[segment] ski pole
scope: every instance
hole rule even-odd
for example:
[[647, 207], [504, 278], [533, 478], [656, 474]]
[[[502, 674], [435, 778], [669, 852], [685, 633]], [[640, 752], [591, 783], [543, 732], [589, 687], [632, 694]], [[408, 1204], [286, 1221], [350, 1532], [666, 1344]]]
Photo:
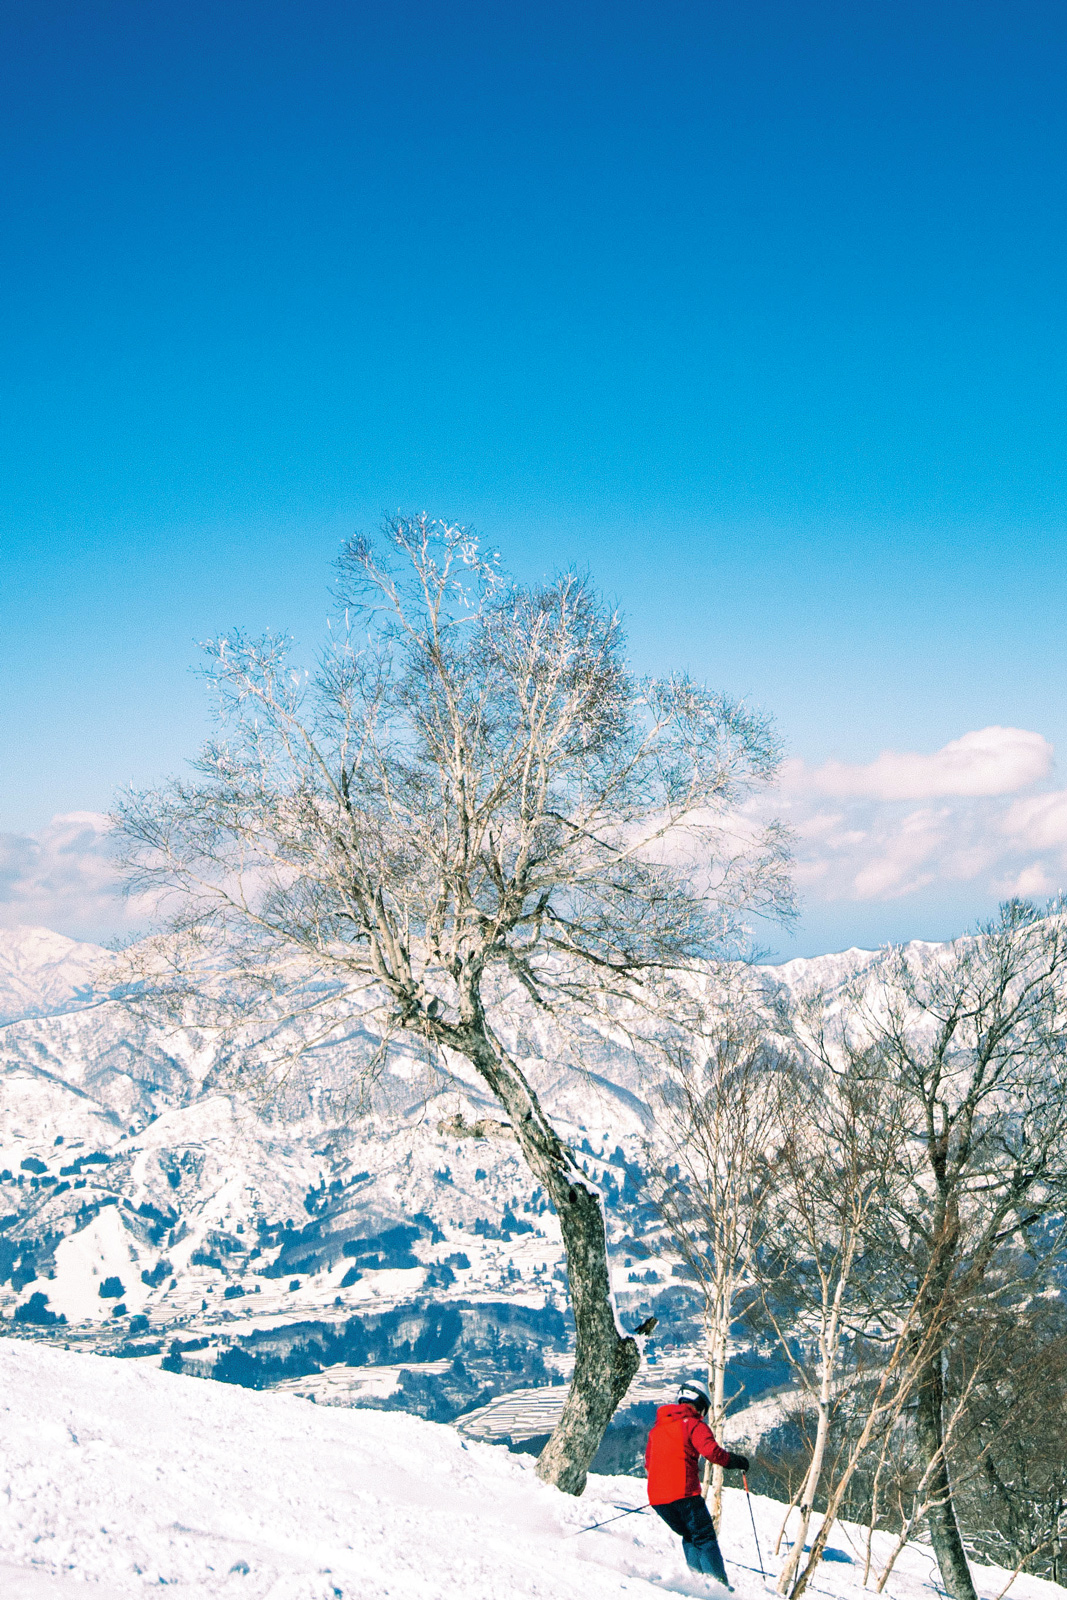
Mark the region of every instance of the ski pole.
[[766, 1580], [766, 1574], [764, 1570], [756, 1526], [747, 1479], [747, 1473], [742, 1473], [742, 1480], [749, 1508], [761, 1576]]
[[634, 1508], [630, 1508], [619, 1513], [619, 1515], [590, 1526], [576, 1530], [564, 1537], [573, 1537], [587, 1531], [593, 1531], [629, 1515], [646, 1510], [647, 1506], [639, 1506]]

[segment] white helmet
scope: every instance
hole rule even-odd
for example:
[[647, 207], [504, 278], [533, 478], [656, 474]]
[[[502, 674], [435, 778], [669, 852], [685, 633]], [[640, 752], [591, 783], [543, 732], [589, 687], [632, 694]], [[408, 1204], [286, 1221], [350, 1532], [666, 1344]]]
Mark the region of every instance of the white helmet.
[[706, 1413], [710, 1408], [710, 1398], [704, 1387], [700, 1384], [687, 1382], [680, 1385], [677, 1399], [677, 1403], [692, 1405], [702, 1413]]

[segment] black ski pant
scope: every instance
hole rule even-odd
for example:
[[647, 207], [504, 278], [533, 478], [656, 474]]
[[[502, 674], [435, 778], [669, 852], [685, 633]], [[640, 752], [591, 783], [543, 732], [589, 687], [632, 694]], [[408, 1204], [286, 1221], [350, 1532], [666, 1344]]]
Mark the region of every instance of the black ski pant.
[[711, 1576], [728, 1587], [728, 1580], [718, 1543], [713, 1521], [702, 1496], [698, 1494], [652, 1507], [673, 1531], [681, 1536], [686, 1562], [691, 1569]]

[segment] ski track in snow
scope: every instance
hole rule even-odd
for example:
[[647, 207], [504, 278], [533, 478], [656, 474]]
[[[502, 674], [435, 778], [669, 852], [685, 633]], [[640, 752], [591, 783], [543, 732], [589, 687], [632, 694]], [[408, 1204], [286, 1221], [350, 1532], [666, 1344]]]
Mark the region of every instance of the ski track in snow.
[[[663, 1594], [724, 1596], [716, 1584], [687, 1572], [677, 1539], [648, 1510], [591, 1533], [578, 1531], [643, 1501], [643, 1484], [634, 1478], [594, 1478], [581, 1500], [565, 1496], [536, 1479], [532, 1458], [464, 1440], [452, 1429], [397, 1412], [349, 1411], [159, 1372], [130, 1362], [3, 1339], [0, 1346], [0, 1588], [4, 1600], [122, 1600], [164, 1587], [176, 1596], [222, 1596], [245, 1600], [511, 1600], [602, 1600]], [[741, 1600], [774, 1592], [759, 1576], [748, 1512], [741, 1490], [726, 1491], [722, 1546]], [[830, 1542], [837, 1558], [819, 1568], [812, 1592], [838, 1600], [859, 1600], [862, 1569], [847, 1559], [862, 1548], [860, 1531], [838, 1526]], [[904, 1554], [887, 1588], [892, 1600], [925, 1600], [939, 1592], [930, 1551], [911, 1546]], [[753, 1497], [765, 1564], [783, 1511], [776, 1502]], [[1011, 1600], [1061, 1600], [1067, 1591], [1043, 1580], [1019, 1577]], [[1010, 1576], [990, 1567], [975, 1569], [980, 1596], [994, 1600]]]

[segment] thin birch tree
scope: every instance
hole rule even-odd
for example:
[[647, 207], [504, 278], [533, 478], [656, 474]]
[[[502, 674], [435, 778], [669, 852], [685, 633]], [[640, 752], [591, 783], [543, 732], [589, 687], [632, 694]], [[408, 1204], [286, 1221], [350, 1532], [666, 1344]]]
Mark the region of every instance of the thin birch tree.
[[[799, 1496], [799, 1524], [778, 1581], [778, 1593], [790, 1593], [795, 1583], [825, 1467], [835, 1407], [849, 1382], [864, 1375], [846, 1372], [850, 1345], [866, 1318], [863, 1279], [873, 1269], [867, 1250], [879, 1216], [891, 1200], [897, 1179], [896, 1164], [901, 1132], [898, 1099], [882, 1094], [863, 1069], [834, 1074], [822, 1062], [807, 1060], [781, 1081], [779, 1174], [771, 1225], [777, 1271], [765, 1272], [764, 1304], [769, 1308], [775, 1292], [784, 1286], [790, 1313], [787, 1327], [778, 1326], [781, 1340], [814, 1404], [816, 1421], [809, 1462]], [[810, 1342], [814, 1358], [810, 1364], [792, 1353], [796, 1343]]]
[[[778, 1074], [784, 1069], [781, 1057], [768, 1035], [766, 1022], [746, 1001], [729, 998], [728, 989], [719, 1015], [687, 1044], [677, 1044], [668, 1051], [669, 1073], [662, 1095], [656, 1142], [649, 1145], [647, 1155], [653, 1199], [672, 1241], [700, 1286], [711, 1404], [708, 1425], [721, 1441], [726, 1414], [726, 1375], [731, 1329], [757, 1290], [753, 1266], [764, 1236], [767, 1205], [775, 1180], [778, 1125]], [[717, 1527], [721, 1518], [723, 1468], [705, 1470], [704, 1493], [711, 1491], [711, 1513]]]

